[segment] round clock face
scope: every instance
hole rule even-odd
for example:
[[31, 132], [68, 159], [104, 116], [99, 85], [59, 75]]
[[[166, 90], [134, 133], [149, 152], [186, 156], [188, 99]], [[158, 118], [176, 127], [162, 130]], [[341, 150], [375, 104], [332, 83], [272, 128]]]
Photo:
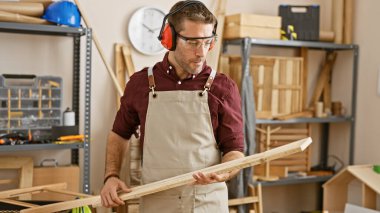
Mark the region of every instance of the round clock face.
[[162, 10], [152, 7], [144, 7], [137, 10], [132, 16], [129, 22], [128, 30], [129, 38], [134, 48], [144, 54], [151, 55], [155, 55], [161, 53], [165, 51], [165, 49], [157, 38], [159, 34], [165, 14]]

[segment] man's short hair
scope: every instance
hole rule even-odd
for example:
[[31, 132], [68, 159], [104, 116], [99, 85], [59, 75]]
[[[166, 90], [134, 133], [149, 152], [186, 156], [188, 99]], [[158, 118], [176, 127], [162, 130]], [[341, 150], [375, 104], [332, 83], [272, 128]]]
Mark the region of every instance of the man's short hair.
[[216, 22], [216, 18], [207, 8], [202, 2], [197, 3], [189, 4], [188, 3], [190, 1], [179, 1], [171, 8], [169, 13], [173, 12], [187, 3], [188, 4], [188, 5], [183, 8], [177, 12], [173, 14], [168, 17], [168, 21], [174, 28], [176, 32], [179, 32], [183, 30], [183, 25], [181, 24], [185, 21], [183, 20], [188, 20], [196, 22], [200, 22], [206, 24], [212, 24], [215, 26]]

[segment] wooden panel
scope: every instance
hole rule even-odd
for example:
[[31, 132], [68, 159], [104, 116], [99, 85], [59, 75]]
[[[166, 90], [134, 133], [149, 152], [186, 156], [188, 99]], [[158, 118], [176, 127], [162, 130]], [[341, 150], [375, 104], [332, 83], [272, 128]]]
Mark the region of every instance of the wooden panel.
[[366, 208], [375, 209], [376, 209], [376, 196], [377, 196], [376, 192], [369, 187], [364, 183], [362, 183], [362, 206]]
[[[303, 94], [308, 92], [302, 91], [305, 89], [303, 76], [303, 59], [300, 57], [289, 57], [267, 56], [251, 56], [250, 61], [250, 68], [252, 79], [254, 83], [254, 97], [255, 101], [257, 118], [262, 118], [266, 119], [278, 116], [301, 112], [303, 108]], [[242, 73], [241, 66], [241, 57], [232, 55], [228, 59], [229, 65], [229, 75], [239, 86], [241, 83], [241, 77]], [[225, 65], [228, 62], [224, 62]], [[227, 57], [226, 55], [222, 57]]]
[[281, 28], [281, 17], [279, 16], [269, 16], [263, 15], [249, 14], [239, 13], [241, 14], [237, 14], [229, 15], [225, 17], [225, 21], [227, 25], [234, 24], [238, 25], [251, 26], [261, 27], [270, 28]]
[[[78, 166], [64, 166], [60, 167], [38, 167], [34, 168], [33, 186], [52, 184], [64, 182], [67, 183], [67, 189], [74, 192], [79, 192], [80, 170]], [[69, 196], [67, 195], [49, 192], [43, 192], [45, 193], [36, 194], [32, 196], [32, 200], [54, 200], [58, 201], [67, 200], [73, 199], [73, 196]]]
[[280, 30], [280, 28], [276, 29], [277, 28], [272, 28], [256, 27], [250, 26], [230, 25], [226, 25], [224, 28], [223, 38], [226, 39], [232, 39], [248, 37], [256, 38], [269, 39], [280, 39], [281, 35]]

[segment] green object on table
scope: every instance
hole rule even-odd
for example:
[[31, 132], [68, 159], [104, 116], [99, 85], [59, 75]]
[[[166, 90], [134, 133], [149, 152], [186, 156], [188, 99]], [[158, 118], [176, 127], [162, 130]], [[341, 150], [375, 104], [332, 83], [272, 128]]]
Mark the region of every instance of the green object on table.
[[373, 167], [373, 171], [377, 173], [378, 174], [380, 174], [380, 165], [374, 165]]

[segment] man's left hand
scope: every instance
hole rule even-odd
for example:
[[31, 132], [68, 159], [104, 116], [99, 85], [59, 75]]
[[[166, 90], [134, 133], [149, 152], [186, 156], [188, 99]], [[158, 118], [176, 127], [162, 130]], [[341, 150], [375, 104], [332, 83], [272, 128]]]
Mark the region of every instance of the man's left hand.
[[198, 172], [193, 174], [193, 178], [195, 179], [195, 183], [193, 184], [197, 184], [204, 185], [218, 182], [222, 182], [227, 181], [230, 175], [229, 173], [225, 173], [221, 174], [212, 173], [206, 176], [206, 175], [201, 172]]

